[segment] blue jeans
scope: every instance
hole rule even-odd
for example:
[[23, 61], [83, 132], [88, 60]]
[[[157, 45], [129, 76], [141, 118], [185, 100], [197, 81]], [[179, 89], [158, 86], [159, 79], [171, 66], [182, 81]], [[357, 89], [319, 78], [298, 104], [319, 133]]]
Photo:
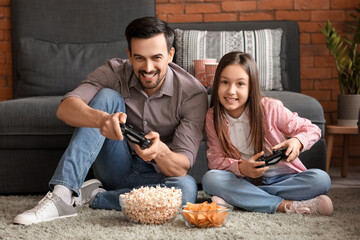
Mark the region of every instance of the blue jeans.
[[[61, 185], [65, 186], [73, 191], [74, 195], [78, 195], [81, 187], [91, 166], [93, 166], [95, 177], [99, 179], [107, 191], [97, 195], [92, 202], [91, 207], [101, 209], [112, 209], [121, 210], [119, 203], [119, 195], [123, 193], [128, 192], [133, 188], [141, 186], [147, 186], [159, 184], [163, 184], [169, 187], [181, 188], [183, 195], [183, 203], [196, 201], [197, 193], [197, 185], [195, 181], [191, 176], [187, 175], [183, 177], [167, 177], [162, 174], [157, 172], [152, 165], [145, 162], [135, 154], [130, 153], [127, 141], [111, 140], [104, 137], [97, 128], [76, 128], [69, 144], [61, 159], [49, 184], [51, 189], [56, 185]], [[117, 112], [125, 112], [125, 103], [123, 97], [117, 92], [113, 90], [105, 88], [98, 92], [89, 104], [93, 108], [107, 112], [111, 114]]]
[[327, 173], [319, 169], [311, 169], [295, 174], [276, 176], [263, 179], [262, 185], [256, 186], [249, 182], [249, 179], [245, 178], [240, 178], [231, 172], [220, 170], [210, 170], [203, 176], [202, 185], [205, 192], [211, 196], [218, 196], [220, 197], [230, 204], [249, 211], [268, 213], [275, 213], [280, 203], [285, 200], [293, 200], [297, 201], [310, 199], [328, 192], [331, 184], [331, 180]]

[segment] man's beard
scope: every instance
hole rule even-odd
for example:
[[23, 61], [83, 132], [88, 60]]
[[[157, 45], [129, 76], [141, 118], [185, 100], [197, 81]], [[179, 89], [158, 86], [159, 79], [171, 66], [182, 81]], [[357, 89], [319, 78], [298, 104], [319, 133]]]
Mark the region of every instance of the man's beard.
[[157, 78], [155, 83], [151, 86], [145, 86], [140, 79], [139, 79], [143, 89], [145, 90], [146, 89], [153, 89], [159, 86], [159, 85], [165, 77], [165, 74], [162, 78], [160, 75], [160, 71], [153, 71], [149, 73], [148, 73], [144, 71], [139, 71], [139, 77], [145, 73], [146, 74], [150, 74], [154, 73], [157, 74], [158, 78]]

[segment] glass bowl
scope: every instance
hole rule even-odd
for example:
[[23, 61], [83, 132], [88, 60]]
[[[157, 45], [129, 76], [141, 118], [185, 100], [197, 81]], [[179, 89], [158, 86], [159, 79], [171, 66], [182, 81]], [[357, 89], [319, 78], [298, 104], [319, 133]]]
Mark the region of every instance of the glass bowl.
[[[203, 211], [193, 210], [189, 210], [189, 209], [188, 205], [183, 205], [182, 208], [182, 214], [185, 221], [186, 226], [191, 227], [207, 228], [212, 227], [222, 227], [225, 222], [226, 219], [230, 213], [233, 209], [233, 206], [228, 204], [224, 204], [216, 203], [216, 210], [209, 210]], [[189, 208], [192, 209], [194, 208]]]
[[166, 223], [173, 221], [180, 211], [181, 210], [182, 198], [181, 189], [179, 194], [158, 194], [160, 195], [152, 194], [139, 194], [142, 196], [120, 195], [120, 205], [125, 216], [129, 221], [134, 223], [141, 224], [154, 224], [158, 225]]

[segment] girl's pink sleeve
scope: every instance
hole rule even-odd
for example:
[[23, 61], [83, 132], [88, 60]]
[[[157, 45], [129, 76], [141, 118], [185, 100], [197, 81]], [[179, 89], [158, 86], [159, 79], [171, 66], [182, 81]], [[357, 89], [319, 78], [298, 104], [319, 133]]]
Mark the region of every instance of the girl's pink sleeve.
[[298, 138], [303, 145], [302, 151], [305, 151], [309, 149], [320, 139], [321, 135], [321, 131], [319, 127], [311, 123], [311, 121], [305, 118], [299, 117], [296, 112], [292, 112], [288, 109], [279, 101], [278, 101], [276, 105], [277, 110], [274, 113], [280, 114], [275, 118], [278, 119], [276, 124], [282, 133], [287, 137], [294, 137]]
[[211, 169], [225, 170], [233, 173], [238, 176], [243, 177], [240, 172], [238, 165], [242, 160], [235, 159], [226, 157], [221, 144], [215, 130], [213, 118], [213, 108], [210, 108], [207, 113], [206, 118], [206, 127], [205, 125], [206, 132], [207, 144], [208, 148], [207, 151], [208, 167]]

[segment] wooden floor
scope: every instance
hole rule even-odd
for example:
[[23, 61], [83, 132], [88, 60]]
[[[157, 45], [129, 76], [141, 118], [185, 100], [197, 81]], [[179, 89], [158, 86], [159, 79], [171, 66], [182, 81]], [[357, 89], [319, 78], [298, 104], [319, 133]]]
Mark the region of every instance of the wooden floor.
[[331, 178], [332, 182], [332, 188], [348, 188], [359, 187], [360, 189], [360, 166], [349, 166], [348, 169], [348, 175], [346, 178], [342, 178], [341, 175], [341, 167], [335, 167], [331, 166], [329, 170], [329, 174]]

